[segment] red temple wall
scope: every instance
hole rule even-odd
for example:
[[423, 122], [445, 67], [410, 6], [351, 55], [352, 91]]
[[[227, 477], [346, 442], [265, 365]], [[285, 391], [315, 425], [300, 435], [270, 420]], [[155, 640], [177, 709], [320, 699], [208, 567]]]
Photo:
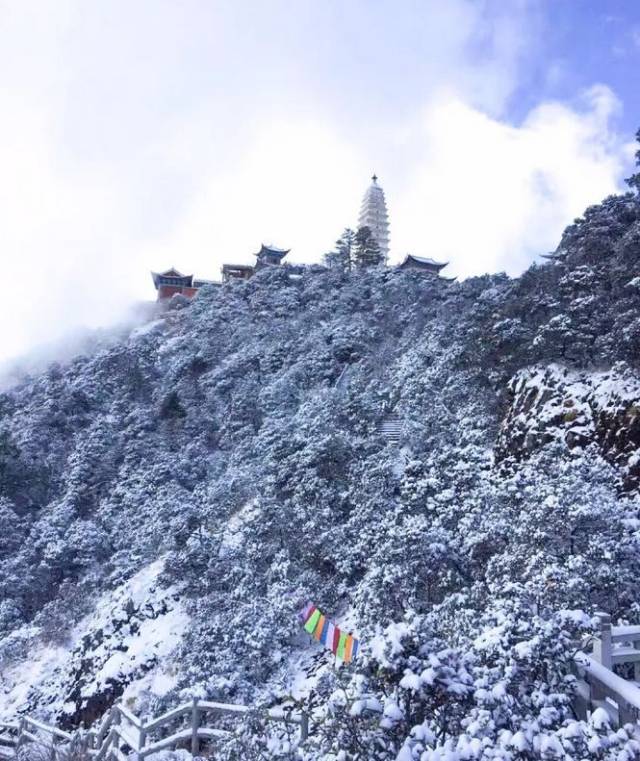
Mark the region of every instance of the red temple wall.
[[158, 288], [158, 301], [169, 299], [177, 293], [181, 294], [188, 298], [193, 298], [199, 289], [194, 287], [187, 287], [167, 285], [163, 285]]

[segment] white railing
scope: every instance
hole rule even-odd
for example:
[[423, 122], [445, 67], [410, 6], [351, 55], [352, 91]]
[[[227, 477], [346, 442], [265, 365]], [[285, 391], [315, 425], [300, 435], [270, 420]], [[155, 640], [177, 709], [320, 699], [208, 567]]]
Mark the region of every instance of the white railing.
[[[158, 717], [144, 721], [121, 705], [115, 705], [98, 726], [82, 732], [69, 733], [25, 716], [17, 723], [0, 723], [0, 758], [13, 758], [25, 743], [36, 743], [47, 748], [53, 761], [59, 756], [58, 751], [72, 746], [79, 751], [83, 751], [95, 761], [127, 761], [129, 754], [134, 753], [139, 761], [151, 754], [167, 748], [188, 746], [194, 756], [198, 753], [203, 741], [211, 745], [212, 741], [230, 736], [231, 730], [208, 726], [203, 720], [205, 716], [220, 715], [242, 716], [251, 711], [249, 706], [228, 704], [194, 699], [191, 703], [184, 704]], [[265, 711], [265, 719], [296, 726], [302, 743], [308, 738], [308, 715], [279, 708]]]
[[614, 725], [621, 726], [628, 723], [636, 723], [640, 718], [640, 688], [633, 683], [622, 678], [587, 654], [580, 652], [575, 657], [578, 674], [584, 682], [579, 687], [577, 702], [579, 717], [584, 718], [586, 713], [600, 707], [607, 711]]
[[629, 723], [634, 723], [640, 721], [640, 686], [633, 681], [626, 680], [613, 671], [614, 666], [620, 664], [633, 664], [634, 678], [637, 682], [640, 676], [640, 626], [632, 625], [612, 626], [610, 615], [598, 612], [599, 630], [593, 641], [593, 651], [590, 655], [580, 651], [575, 656], [576, 667], [579, 680], [575, 706], [579, 717], [584, 718], [597, 707], [603, 708], [609, 715], [613, 724], [619, 726]]

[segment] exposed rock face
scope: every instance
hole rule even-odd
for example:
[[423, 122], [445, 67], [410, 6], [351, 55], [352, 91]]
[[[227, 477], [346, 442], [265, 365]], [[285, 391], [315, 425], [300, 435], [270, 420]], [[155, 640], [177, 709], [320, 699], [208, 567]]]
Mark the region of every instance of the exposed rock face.
[[501, 461], [509, 456], [520, 460], [551, 441], [562, 442], [570, 449], [597, 443], [605, 457], [620, 467], [626, 488], [632, 489], [640, 486], [640, 378], [624, 363], [617, 363], [609, 372], [578, 372], [556, 365], [529, 368], [516, 373], [509, 385], [510, 403], [502, 424], [496, 447], [496, 458]]

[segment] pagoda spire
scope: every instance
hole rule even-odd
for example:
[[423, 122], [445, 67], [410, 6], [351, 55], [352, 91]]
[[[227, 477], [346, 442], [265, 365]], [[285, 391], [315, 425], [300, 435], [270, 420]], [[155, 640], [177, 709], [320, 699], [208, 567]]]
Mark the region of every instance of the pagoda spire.
[[389, 227], [388, 214], [383, 190], [377, 182], [378, 178], [375, 172], [372, 176], [372, 182], [364, 195], [360, 211], [358, 226], [361, 228], [365, 226], [369, 228], [379, 247], [385, 261], [386, 261], [389, 251]]

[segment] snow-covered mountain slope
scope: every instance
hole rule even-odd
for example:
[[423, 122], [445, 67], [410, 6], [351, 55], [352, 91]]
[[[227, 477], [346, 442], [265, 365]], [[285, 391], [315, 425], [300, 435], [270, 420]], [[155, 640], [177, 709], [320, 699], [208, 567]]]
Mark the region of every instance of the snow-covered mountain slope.
[[[314, 757], [329, 758], [358, 733], [365, 758], [391, 758], [407, 743], [432, 749], [465, 736], [508, 753], [507, 735], [548, 732], [551, 744], [562, 741], [572, 686], [567, 676], [571, 637], [598, 607], [624, 619], [640, 620], [637, 483], [640, 333], [640, 207], [636, 196], [609, 198], [567, 229], [554, 260], [513, 280], [501, 274], [452, 283], [384, 268], [349, 273], [313, 267], [292, 278], [286, 268], [267, 268], [248, 281], [203, 290], [189, 306], [178, 301], [120, 341], [24, 380], [0, 394], [0, 716], [29, 709], [68, 723], [90, 721], [120, 695], [137, 707], [159, 710], [189, 695], [270, 703], [308, 697], [324, 717]], [[308, 599], [359, 635], [364, 647], [356, 665], [336, 671], [330, 657], [303, 633], [296, 614]], [[335, 697], [338, 681], [361, 707], [376, 699], [387, 713], [382, 721]], [[379, 433], [391, 415], [402, 431], [397, 446]]]
[[175, 685], [175, 672], [171, 668], [170, 657], [180, 642], [188, 623], [177, 587], [161, 588], [157, 582], [165, 560], [160, 559], [143, 568], [129, 580], [98, 598], [93, 612], [82, 619], [69, 633], [65, 641], [56, 647], [38, 643], [38, 630], [25, 625], [11, 635], [22, 648], [24, 659], [16, 658], [13, 666], [3, 673], [2, 709], [7, 720], [26, 708], [59, 723], [66, 728], [76, 728], [83, 722], [88, 725], [99, 719], [125, 687], [124, 699], [135, 697], [142, 688], [157, 696], [165, 695]]

